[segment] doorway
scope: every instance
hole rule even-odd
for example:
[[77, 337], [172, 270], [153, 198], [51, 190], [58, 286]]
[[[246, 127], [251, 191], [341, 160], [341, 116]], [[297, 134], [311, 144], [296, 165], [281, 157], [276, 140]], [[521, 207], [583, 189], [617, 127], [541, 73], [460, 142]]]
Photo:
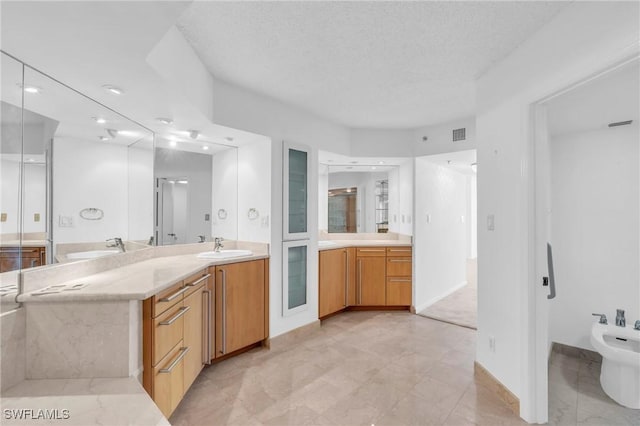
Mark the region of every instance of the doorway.
[[417, 262], [415, 275], [421, 279], [416, 282], [416, 311], [419, 315], [473, 329], [477, 329], [477, 201], [476, 150], [463, 151], [416, 158], [415, 250]]
[[[639, 230], [639, 168], [640, 70], [639, 61], [635, 59], [535, 105], [536, 275], [548, 279], [551, 288], [536, 286], [536, 323], [539, 328], [536, 339], [536, 360], [537, 403], [548, 409], [548, 418], [551, 423], [574, 424], [589, 421], [604, 424], [638, 424], [640, 412], [620, 406], [604, 392], [600, 384], [601, 357], [589, 343], [594, 313], [605, 313], [612, 323], [617, 309], [625, 309], [630, 318], [640, 317]], [[545, 248], [547, 244], [552, 248], [549, 254]]]
[[186, 241], [188, 222], [188, 207], [189, 181], [183, 177], [161, 177], [157, 179], [157, 193], [158, 201], [157, 205], [158, 231], [158, 245], [165, 245], [184, 244]]

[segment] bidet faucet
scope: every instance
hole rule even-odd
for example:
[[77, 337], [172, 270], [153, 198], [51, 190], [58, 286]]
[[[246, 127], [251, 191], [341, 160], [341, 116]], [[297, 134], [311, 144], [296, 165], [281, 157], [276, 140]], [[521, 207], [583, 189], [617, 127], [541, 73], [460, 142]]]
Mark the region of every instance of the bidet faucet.
[[593, 316], [599, 316], [599, 323], [602, 324], [608, 324], [607, 318], [605, 314], [592, 313]]
[[214, 240], [214, 251], [216, 252], [220, 252], [220, 251], [224, 246], [221, 242], [225, 240], [221, 237], [215, 237]]
[[126, 251], [122, 239], [118, 237], [114, 237], [116, 238], [112, 238], [105, 241], [109, 242], [112, 241], [114, 242], [111, 244], [107, 244], [107, 247], [116, 247], [122, 251], [124, 253]]
[[206, 241], [206, 237], [203, 235], [198, 235], [199, 240], [198, 243], [204, 243]]
[[634, 329], [636, 330], [640, 330], [640, 320], [636, 320], [634, 324]]
[[625, 312], [623, 309], [617, 309], [617, 312], [615, 321], [615, 325], [621, 327], [626, 327]]

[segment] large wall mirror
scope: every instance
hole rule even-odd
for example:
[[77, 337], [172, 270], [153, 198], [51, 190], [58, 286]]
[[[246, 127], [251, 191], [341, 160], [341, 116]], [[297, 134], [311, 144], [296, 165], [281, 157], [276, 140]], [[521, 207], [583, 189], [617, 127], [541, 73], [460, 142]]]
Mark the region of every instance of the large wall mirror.
[[215, 237], [236, 240], [238, 233], [238, 149], [232, 146], [199, 140], [169, 140], [158, 138], [155, 153], [156, 218], [155, 238], [159, 245], [166, 245], [207, 242]]
[[[2, 53], [2, 146], [1, 150], [2, 202], [0, 217], [0, 239], [2, 243], [2, 272], [56, 263], [93, 258], [146, 247], [153, 234], [153, 158], [154, 136], [151, 131], [64, 85]], [[122, 240], [123, 244], [115, 244], [115, 238]]]
[[397, 216], [399, 200], [398, 179], [398, 166], [391, 164], [394, 159], [368, 159], [350, 158], [328, 153], [320, 152], [319, 198], [319, 210], [318, 214], [320, 230], [331, 233], [387, 233], [393, 220], [393, 215]]

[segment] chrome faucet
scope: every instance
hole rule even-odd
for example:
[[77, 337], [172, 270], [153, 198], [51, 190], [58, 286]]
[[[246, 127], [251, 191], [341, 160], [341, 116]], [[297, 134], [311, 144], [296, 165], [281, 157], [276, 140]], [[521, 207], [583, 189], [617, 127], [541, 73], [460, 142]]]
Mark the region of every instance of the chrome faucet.
[[636, 320], [634, 324], [634, 329], [636, 330], [640, 330], [640, 320]]
[[147, 245], [152, 246], [154, 242], [154, 236], [152, 236], [154, 235], [150, 236], [149, 241], [148, 239]]
[[204, 243], [206, 241], [206, 237], [203, 235], [198, 235], [199, 240], [198, 243]]
[[625, 311], [621, 309], [617, 309], [617, 312], [615, 321], [615, 325], [621, 327], [625, 327], [626, 325], [625, 315]]
[[220, 251], [224, 246], [221, 242], [225, 240], [221, 237], [215, 237], [214, 240], [214, 251], [216, 252], [220, 252]]
[[605, 314], [602, 314], [592, 313], [593, 316], [599, 316], [599, 323], [602, 324], [608, 324], [607, 318]]
[[106, 240], [108, 242], [114, 241], [113, 242], [112, 244], [107, 244], [107, 247], [116, 247], [122, 251], [124, 253], [126, 251], [122, 239], [118, 237], [117, 237]]

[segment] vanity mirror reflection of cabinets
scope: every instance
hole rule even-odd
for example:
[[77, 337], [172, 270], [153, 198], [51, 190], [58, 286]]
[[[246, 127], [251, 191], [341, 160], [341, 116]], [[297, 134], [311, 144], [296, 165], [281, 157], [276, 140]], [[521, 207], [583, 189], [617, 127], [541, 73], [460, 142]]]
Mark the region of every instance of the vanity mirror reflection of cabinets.
[[268, 259], [250, 261], [216, 266], [202, 270], [152, 297], [143, 301], [143, 386], [168, 419], [205, 365], [222, 360], [254, 345], [264, 342], [268, 336]]
[[375, 247], [354, 247], [324, 250], [319, 252], [319, 318], [323, 318], [346, 309], [357, 308], [369, 308], [376, 309], [388, 307], [407, 307], [411, 306], [412, 288], [412, 246], [377, 246]]

